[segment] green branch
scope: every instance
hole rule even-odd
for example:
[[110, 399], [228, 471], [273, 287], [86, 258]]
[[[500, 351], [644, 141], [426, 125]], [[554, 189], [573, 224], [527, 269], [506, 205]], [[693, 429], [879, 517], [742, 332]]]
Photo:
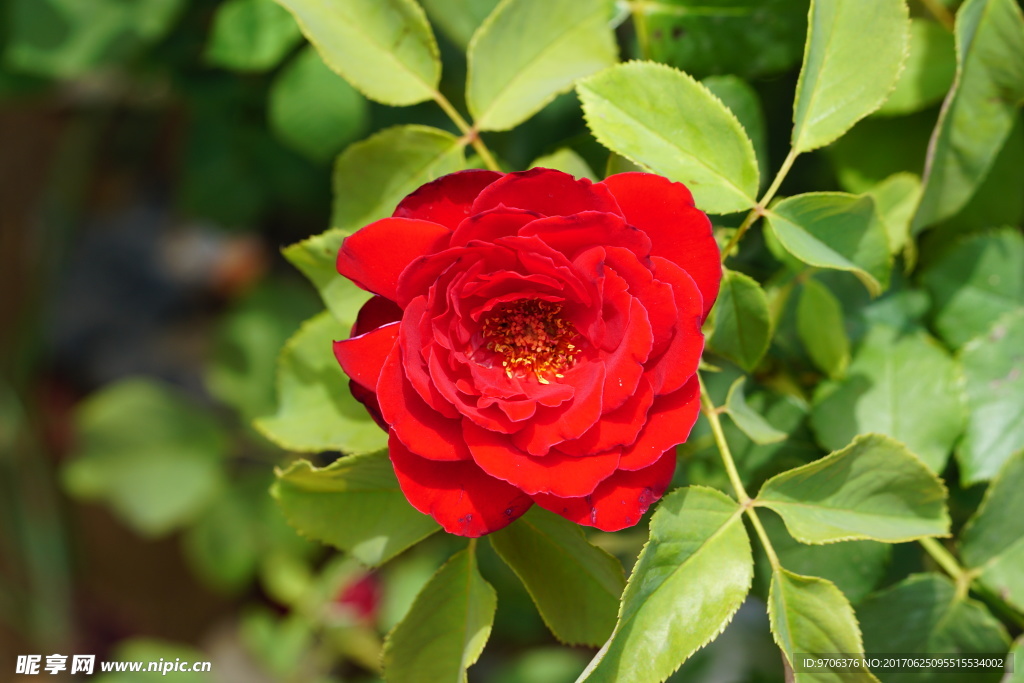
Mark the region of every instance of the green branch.
[[480, 137], [479, 132], [466, 121], [446, 97], [438, 91], [433, 91], [433, 97], [435, 101], [448, 116], [462, 133], [464, 142], [470, 144], [483, 160], [489, 170], [501, 172], [501, 168], [493, 155]]

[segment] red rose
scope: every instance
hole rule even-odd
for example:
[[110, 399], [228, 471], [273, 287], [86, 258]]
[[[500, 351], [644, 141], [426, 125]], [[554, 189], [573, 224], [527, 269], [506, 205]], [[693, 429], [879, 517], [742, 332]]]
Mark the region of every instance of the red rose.
[[345, 240], [338, 256], [338, 271], [375, 295], [361, 310], [350, 340], [335, 343], [335, 356], [352, 381], [353, 392], [389, 433], [390, 456], [403, 492], [415, 508], [434, 517], [450, 533], [476, 537], [505, 527], [535, 503], [575, 522], [610, 531], [632, 526], [667, 487], [675, 469], [675, 445], [686, 440], [698, 412], [699, 394], [695, 373], [703, 347], [702, 323], [717, 296], [721, 275], [719, 253], [707, 216], [696, 208], [687, 187], [652, 174], [623, 173], [595, 183], [546, 168], [507, 174], [476, 170], [450, 174], [424, 186], [401, 201], [393, 216], [368, 225]]

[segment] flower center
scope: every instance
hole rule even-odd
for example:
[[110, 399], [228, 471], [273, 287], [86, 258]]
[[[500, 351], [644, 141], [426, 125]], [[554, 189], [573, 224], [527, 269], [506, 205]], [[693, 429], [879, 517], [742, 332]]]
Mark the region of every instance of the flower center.
[[537, 299], [523, 299], [503, 304], [492, 310], [483, 322], [483, 336], [486, 341], [486, 348], [503, 357], [502, 364], [508, 377], [523, 377], [533, 374], [541, 384], [549, 384], [548, 376], [563, 377], [563, 372], [575, 364], [579, 349], [574, 342], [579, 336], [572, 324], [563, 318], [561, 304]]

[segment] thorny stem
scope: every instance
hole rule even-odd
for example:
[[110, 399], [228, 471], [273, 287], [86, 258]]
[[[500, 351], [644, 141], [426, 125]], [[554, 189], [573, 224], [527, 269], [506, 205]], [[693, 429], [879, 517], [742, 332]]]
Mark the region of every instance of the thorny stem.
[[723, 431], [718, 411], [712, 402], [702, 378], [698, 375], [700, 390], [702, 412], [708, 420], [730, 481], [735, 491], [738, 500], [751, 522], [764, 548], [773, 570], [779, 570], [781, 566], [767, 533], [761, 523], [754, 506], [754, 502], [747, 493], [740, 477]]
[[791, 148], [788, 154], [773, 181], [762, 197], [748, 214], [723, 250], [721, 256], [723, 264], [746, 232], [760, 216], [764, 215], [768, 204], [774, 197], [800, 152]]
[[464, 138], [480, 156], [489, 170], [497, 171], [501, 170], [495, 158], [479, 136], [479, 132], [464, 119], [446, 97], [438, 91], [433, 91], [433, 97], [436, 102], [455, 124], [463, 134]]

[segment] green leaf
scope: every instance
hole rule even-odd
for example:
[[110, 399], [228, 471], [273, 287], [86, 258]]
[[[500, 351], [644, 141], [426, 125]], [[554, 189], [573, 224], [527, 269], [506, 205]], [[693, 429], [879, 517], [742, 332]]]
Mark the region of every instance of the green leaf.
[[337, 159], [333, 174], [334, 202], [332, 214], [332, 226], [350, 233], [371, 222], [390, 215], [401, 200], [422, 185], [443, 175], [465, 168], [464, 148], [466, 143], [443, 130], [419, 125], [404, 125], [386, 129], [367, 139], [349, 146]]
[[561, 93], [569, 90], [576, 80], [617, 62], [617, 49], [611, 25], [611, 4], [605, 0], [503, 0], [474, 35], [468, 50], [467, 104], [478, 130], [508, 130], [528, 119]]
[[388, 636], [383, 655], [385, 681], [397, 683], [437, 683], [441, 681], [466, 682], [466, 669], [477, 661], [489, 637], [496, 607], [496, 592], [480, 575], [474, 554], [471, 549], [457, 553], [437, 572], [420, 592], [407, 615]]
[[956, 454], [965, 485], [990, 479], [1010, 457], [1012, 453], [1024, 446], [1024, 354], [1020, 353], [1024, 345], [1024, 310], [1019, 310], [1001, 319], [986, 336], [978, 338], [964, 347], [961, 357], [966, 379], [967, 404], [969, 409], [966, 433], [958, 446]]
[[217, 8], [211, 33], [204, 52], [204, 59], [209, 64], [239, 71], [264, 71], [277, 65], [301, 40], [301, 32], [289, 13], [273, 0], [227, 0]]
[[273, 410], [275, 403], [274, 383], [277, 357], [282, 346], [302, 321], [318, 311], [317, 299], [299, 286], [275, 279], [271, 279], [239, 302], [220, 319], [215, 335], [212, 356], [206, 368], [205, 383], [208, 390], [214, 397], [238, 410], [246, 422]]
[[312, 47], [307, 47], [278, 74], [271, 87], [269, 95], [269, 122], [276, 134], [293, 148], [316, 161], [328, 161], [347, 144], [360, 137], [368, 124], [369, 113], [367, 101], [351, 86], [327, 67]]
[[327, 450], [362, 452], [377, 450], [386, 446], [387, 435], [371, 418], [364, 407], [351, 396], [347, 379], [333, 355], [332, 346], [334, 340], [345, 338], [349, 332], [325, 311], [307, 321], [282, 349], [278, 364], [278, 408], [275, 414], [258, 418], [253, 425], [265, 436], [284, 449], [300, 452], [317, 452]]
[[277, 480], [271, 490], [289, 523], [307, 537], [334, 546], [351, 554], [366, 565], [375, 566], [382, 564], [441, 528], [429, 516], [421, 514], [408, 503], [401, 491], [386, 451], [342, 457], [325, 468], [316, 468], [305, 460], [294, 461], [285, 471], [277, 470]]
[[967, 202], [985, 177], [1013, 127], [1019, 107], [1024, 99], [1024, 16], [1020, 7], [1014, 0], [968, 0], [958, 10], [956, 23], [957, 69], [956, 80], [946, 99], [932, 136], [925, 170], [923, 195], [911, 228], [914, 234], [957, 213]]
[[694, 74], [728, 73], [751, 78], [787, 70], [799, 60], [806, 26], [808, 0], [664, 0], [631, 3], [636, 29], [647, 34], [651, 60], [667, 63]]
[[529, 164], [528, 168], [535, 168], [540, 167], [553, 169], [568, 173], [578, 178], [587, 178], [593, 181], [599, 180], [587, 163], [582, 157], [570, 148], [561, 148], [552, 153], [538, 158]]
[[798, 334], [811, 359], [818, 368], [834, 379], [842, 378], [845, 374], [850, 358], [850, 344], [845, 329], [843, 311], [840, 303], [827, 287], [811, 277], [803, 283], [797, 309], [797, 317], [796, 321]]
[[[851, 603], [856, 604], [869, 595], [883, 578], [892, 554], [893, 545], [869, 540], [851, 541], [821, 545], [808, 545], [795, 540], [787, 531], [784, 523], [775, 513], [758, 514], [781, 564], [797, 574], [820, 577], [829, 580], [839, 588]], [[760, 586], [763, 582], [762, 592], [766, 597], [770, 589], [772, 572], [767, 555], [763, 552], [756, 552], [755, 582]]]
[[715, 327], [708, 344], [714, 351], [732, 360], [749, 372], [755, 368], [768, 348], [771, 334], [771, 323], [766, 295], [758, 283], [747, 275], [734, 271], [724, 269], [719, 296], [715, 306]]
[[170, 30], [185, 4], [183, 0], [136, 0], [130, 3], [119, 0], [13, 0], [4, 6], [5, 62], [19, 70], [39, 75], [61, 78], [75, 78], [98, 68], [132, 59], [144, 48], [158, 41]]
[[752, 143], [758, 163], [759, 175], [763, 181], [769, 171], [767, 164], [768, 158], [768, 149], [765, 117], [758, 94], [748, 83], [733, 75], [722, 75], [705, 78], [701, 82], [713, 95], [721, 100], [737, 118]]
[[752, 581], [753, 563], [749, 541], [741, 520], [742, 511], [735, 501], [715, 489], [692, 486], [674, 492], [663, 499], [651, 520], [649, 540], [638, 559], [623, 595], [617, 624], [614, 632], [579, 679], [590, 682], [643, 683], [664, 680], [695, 652], [715, 638], [726, 626], [747, 595]]
[[905, 66], [894, 88], [883, 105], [876, 111], [875, 115], [896, 116], [912, 113], [933, 105], [944, 97], [952, 85], [956, 70], [956, 52], [953, 35], [937, 22], [925, 19], [913, 18], [910, 24], [909, 51]]
[[605, 642], [615, 625], [618, 602], [625, 585], [625, 579], [620, 562], [604, 551], [590, 544], [578, 526], [536, 506], [523, 517], [504, 529], [490, 535], [489, 539], [495, 550], [523, 582], [548, 627], [559, 640], [567, 644], [599, 646]]
[[903, 172], [894, 174], [882, 182], [867, 190], [866, 194], [874, 199], [877, 211], [886, 228], [890, 250], [894, 256], [906, 248], [909, 249], [915, 247], [910, 240], [910, 224], [916, 207], [921, 195], [921, 182], [919, 177], [912, 173]]
[[863, 539], [895, 543], [949, 533], [950, 520], [946, 506], [946, 490], [940, 479], [903, 445], [885, 436], [868, 434], [856, 438], [850, 445], [819, 460], [774, 476], [763, 485], [755, 503], [770, 508], [781, 516], [793, 537], [802, 542], [814, 544]]
[[873, 296], [880, 294], [888, 285], [892, 265], [885, 225], [878, 216], [874, 201], [870, 196], [858, 196], [835, 192], [818, 192], [798, 195], [778, 202], [766, 214], [770, 229], [781, 244], [792, 255], [811, 266], [849, 271], [858, 277]]
[[[772, 633], [790, 667], [794, 666], [797, 654], [820, 654], [837, 653], [860, 654], [865, 651], [854, 611], [846, 597], [832, 582], [822, 578], [798, 575], [780, 567], [773, 572], [768, 607]], [[879, 682], [876, 677], [865, 667], [845, 672], [795, 672], [794, 683], [821, 683], [839, 681], [852, 683]]]
[[901, 117], [870, 117], [860, 122], [845, 135], [824, 150], [831, 162], [840, 185], [843, 189], [852, 193], [862, 193], [867, 192], [893, 175], [899, 173], [921, 174], [921, 161], [927, 154], [930, 130], [934, 126], [936, 115], [932, 109]]
[[[652, 63], [633, 62], [613, 67], [580, 82], [577, 87], [589, 128], [601, 143], [613, 151], [674, 180], [685, 183], [693, 193], [698, 207], [710, 213], [729, 213], [749, 209], [756, 203], [759, 175], [753, 146], [736, 117], [705, 87], [688, 75], [666, 66]], [[674, 108], [664, 106], [666, 102], [686, 102], [685, 116]]]
[[302, 31], [318, 50], [324, 62], [369, 98], [384, 104], [399, 106], [415, 104], [435, 97], [441, 74], [441, 65], [437, 43], [424, 13], [415, 0], [276, 0], [293, 14]]
[[219, 425], [209, 413], [158, 382], [139, 378], [119, 381], [93, 394], [79, 405], [76, 413], [77, 443], [74, 454], [62, 471], [65, 488], [77, 498], [105, 501], [124, 522], [141, 534], [153, 537], [163, 535], [195, 519], [215, 497], [223, 484], [222, 461], [226, 454], [227, 440]]
[[328, 309], [347, 331], [355, 322], [359, 309], [371, 297], [370, 293], [363, 290], [346, 278], [339, 275], [336, 268], [337, 255], [343, 239], [349, 234], [339, 228], [333, 228], [325, 232], [284, 248], [282, 252], [286, 259], [302, 272], [315, 286]]
[[807, 41], [794, 104], [793, 150], [806, 152], [826, 145], [842, 136], [857, 122], [881, 106], [896, 82], [906, 57], [909, 37], [908, 8], [903, 0], [811, 0]]
[[[864, 630], [866, 651], [873, 653], [899, 653], [929, 655], [948, 653], [971, 654], [996, 654], [1006, 652], [1010, 640], [1004, 628], [981, 603], [957, 595], [957, 589], [946, 576], [935, 573], [913, 575], [892, 587], [876, 594], [860, 605], [857, 611]], [[941, 669], [924, 674], [914, 671], [886, 671], [886, 683], [938, 683], [958, 678]], [[1002, 673], [973, 671], [969, 674], [971, 683], [998, 683]]]
[[887, 435], [902, 442], [936, 473], [942, 470], [954, 445], [962, 432], [966, 420], [960, 366], [926, 333], [919, 331], [903, 333], [883, 325], [874, 325], [869, 331], [842, 381], [821, 386], [815, 396], [811, 424], [820, 443], [827, 448], [835, 450], [843, 447], [859, 434], [873, 432]]
[[725, 411], [740, 429], [755, 443], [761, 445], [776, 443], [785, 439], [787, 435], [785, 432], [775, 429], [766, 419], [756, 412], [747, 404], [743, 388], [746, 377], [742, 376], [734, 381], [730, 388], [724, 405]]
[[966, 566], [979, 572], [982, 584], [1020, 611], [1024, 612], [1024, 544], [1024, 498], [1020, 494], [1024, 487], [1024, 450], [1020, 450], [1006, 462], [986, 492], [983, 502], [960, 536], [961, 553]]
[[1018, 229], [1005, 229], [975, 236], [954, 243], [922, 273], [921, 280], [932, 296], [935, 328], [943, 339], [954, 348], [962, 347], [968, 341], [988, 331], [1001, 316], [1024, 305], [1024, 237]]
[[422, 4], [430, 17], [446, 36], [452, 40], [458, 47], [465, 51], [468, 46], [473, 35], [478, 28], [499, 3], [499, 0], [422, 0]]

